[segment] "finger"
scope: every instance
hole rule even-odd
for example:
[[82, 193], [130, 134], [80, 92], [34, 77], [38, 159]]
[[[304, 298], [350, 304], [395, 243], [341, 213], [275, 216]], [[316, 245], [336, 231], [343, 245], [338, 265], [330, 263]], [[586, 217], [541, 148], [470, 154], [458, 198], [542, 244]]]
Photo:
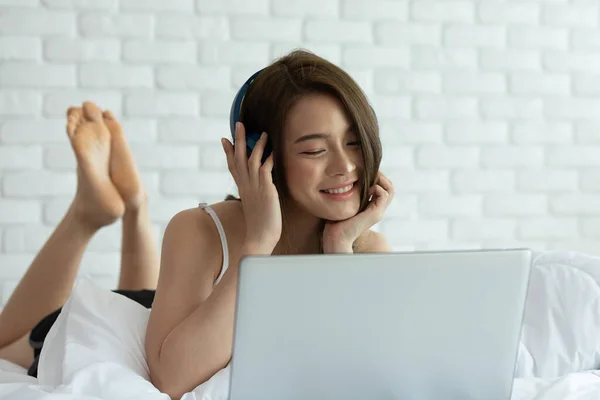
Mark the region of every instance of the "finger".
[[247, 178], [248, 172], [248, 161], [246, 147], [245, 129], [242, 123], [238, 122], [236, 125], [235, 137], [234, 152], [234, 157], [237, 171], [239, 177], [243, 179]]
[[373, 198], [371, 203], [368, 208], [370, 208], [374, 211], [383, 211], [387, 207], [388, 203], [389, 194], [384, 188], [379, 185], [374, 185], [371, 189], [371, 191]]
[[384, 175], [383, 173], [379, 172], [378, 179], [378, 184], [389, 194], [390, 198], [394, 196], [395, 190], [394, 186], [391, 180]]
[[252, 151], [248, 162], [249, 172], [249, 176], [252, 182], [259, 183], [259, 170], [261, 166], [262, 156], [263, 156], [267, 141], [267, 135], [264, 131], [260, 137]]
[[260, 181], [261, 179], [260, 185], [271, 184], [273, 183], [272, 174], [274, 163], [273, 153], [271, 153], [260, 168]]
[[238, 183], [237, 176], [237, 171], [235, 161], [233, 156], [234, 152], [233, 145], [226, 139], [222, 137], [221, 142], [226, 156], [227, 164], [228, 168], [236, 184]]

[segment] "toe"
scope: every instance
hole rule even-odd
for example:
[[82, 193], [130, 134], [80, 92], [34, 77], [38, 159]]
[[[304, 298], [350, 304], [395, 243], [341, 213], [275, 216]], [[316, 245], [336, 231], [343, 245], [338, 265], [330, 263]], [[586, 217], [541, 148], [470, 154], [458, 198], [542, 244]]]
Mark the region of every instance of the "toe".
[[108, 120], [114, 120], [116, 119], [110, 110], [105, 110], [103, 113], [103, 117]]
[[87, 119], [94, 122], [98, 122], [102, 121], [102, 113], [100, 109], [94, 103], [87, 101], [83, 103], [83, 109], [86, 120]]
[[68, 115], [67, 122], [67, 133], [69, 137], [72, 137], [75, 133], [76, 129], [79, 124], [81, 120], [81, 110], [80, 108], [70, 107], [67, 114]]

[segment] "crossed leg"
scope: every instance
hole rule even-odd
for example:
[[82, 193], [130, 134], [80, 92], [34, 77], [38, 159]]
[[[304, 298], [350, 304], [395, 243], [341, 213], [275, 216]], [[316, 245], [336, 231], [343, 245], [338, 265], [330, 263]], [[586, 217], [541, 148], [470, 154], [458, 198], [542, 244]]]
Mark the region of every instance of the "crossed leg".
[[158, 280], [159, 262], [157, 249], [148, 213], [146, 192], [142, 185], [133, 157], [118, 121], [107, 111], [103, 112], [94, 104], [86, 101], [81, 108], [70, 108], [67, 113], [67, 133], [77, 160], [77, 189], [75, 197], [63, 218], [34, 259], [0, 314], [0, 359], [5, 359], [27, 368], [33, 360], [33, 353], [28, 341], [29, 332], [42, 318], [63, 306], [72, 290], [83, 254], [90, 240], [99, 229], [122, 218], [121, 265], [118, 288], [128, 290], [155, 289]]

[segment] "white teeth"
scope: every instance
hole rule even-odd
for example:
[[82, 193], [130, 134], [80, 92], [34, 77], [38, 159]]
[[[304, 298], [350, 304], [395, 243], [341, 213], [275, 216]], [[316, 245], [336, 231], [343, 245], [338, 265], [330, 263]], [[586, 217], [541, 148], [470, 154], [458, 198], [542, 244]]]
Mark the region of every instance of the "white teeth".
[[351, 184], [343, 188], [335, 189], [325, 190], [323, 191], [329, 194], [342, 194], [347, 192], [352, 189], [353, 185], [354, 184]]

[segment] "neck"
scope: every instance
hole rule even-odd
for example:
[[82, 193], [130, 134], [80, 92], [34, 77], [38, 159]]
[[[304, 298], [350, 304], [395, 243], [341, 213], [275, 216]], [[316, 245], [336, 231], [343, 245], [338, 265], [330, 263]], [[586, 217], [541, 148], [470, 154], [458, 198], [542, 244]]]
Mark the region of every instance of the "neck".
[[320, 247], [320, 241], [321, 239], [319, 234], [322, 230], [323, 221], [319, 218], [295, 207], [289, 206], [282, 210], [282, 214], [285, 215], [284, 224], [281, 237], [272, 254], [313, 254], [317, 253]]

